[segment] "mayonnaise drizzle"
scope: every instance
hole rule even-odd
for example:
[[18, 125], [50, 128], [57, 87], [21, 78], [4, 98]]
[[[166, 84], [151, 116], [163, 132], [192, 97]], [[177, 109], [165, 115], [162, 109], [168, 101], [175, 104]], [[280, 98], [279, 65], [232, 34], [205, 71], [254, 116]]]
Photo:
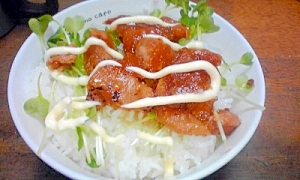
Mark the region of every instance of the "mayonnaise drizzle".
[[55, 70], [50, 73], [53, 78], [65, 84], [72, 85], [78, 85], [85, 86], [87, 85], [89, 80], [89, 76], [83, 75], [79, 77], [72, 77], [64, 75], [63, 73]]
[[51, 56], [56, 55], [60, 55], [71, 54], [75, 54], [77, 55], [86, 52], [91, 45], [95, 45], [102, 46], [108, 54], [117, 59], [123, 59], [124, 57], [122, 54], [109, 47], [103, 40], [93, 37], [89, 37], [91, 38], [88, 38], [83, 47], [64, 47], [66, 46], [60, 47], [54, 47], [47, 50], [44, 55], [44, 60], [47, 61]]
[[143, 132], [138, 132], [137, 136], [139, 137], [137, 138], [143, 139], [149, 142], [156, 144], [163, 144], [167, 145], [171, 147], [173, 146], [173, 139], [169, 136], [164, 137], [160, 137]]
[[75, 127], [84, 123], [89, 119], [87, 116], [83, 116], [76, 118], [67, 118], [63, 117], [59, 119], [64, 113], [69, 105], [74, 109], [81, 110], [93, 107], [97, 105], [100, 105], [100, 102], [92, 101], [77, 102], [73, 102], [72, 98], [70, 97], [65, 97], [65, 98], [60, 101], [60, 102], [56, 104], [48, 114], [45, 119], [45, 124], [47, 128], [54, 130], [63, 130], [69, 128], [75, 128]]
[[187, 45], [183, 46], [179, 45], [181, 44], [175, 43], [171, 41], [167, 38], [163, 36], [154, 34], [146, 34], [146, 35], [142, 37], [146, 38], [150, 38], [161, 39], [165, 44], [169, 45], [172, 49], [172, 50], [177, 51], [183, 48], [198, 49], [204, 48], [203, 47], [203, 43], [199, 41], [194, 40], [190, 41]]
[[93, 70], [89, 76], [92, 77], [98, 70], [100, 68], [104, 66], [108, 66], [108, 65], [112, 66], [116, 66], [120, 67], [123, 66], [119, 63], [113, 60], [106, 60], [102, 61], [99, 63], [97, 65]]
[[176, 64], [168, 66], [157, 72], [149, 72], [141, 68], [133, 66], [130, 66], [126, 67], [127, 70], [132, 71], [141, 75], [144, 77], [151, 79], [156, 79], [161, 78], [169, 74], [174, 73], [182, 73], [195, 71], [200, 70], [206, 70], [209, 75], [213, 77], [210, 78], [217, 79], [215, 80], [220, 79], [220, 76], [216, 68], [212, 64], [207, 61], [203, 60], [194, 60], [196, 61], [188, 62], [189, 63]]
[[[165, 167], [165, 171], [164, 176], [166, 178], [170, 178], [171, 180], [174, 175], [174, 162], [173, 158], [169, 158], [165, 159], [165, 164], [164, 162]], [[172, 153], [171, 151], [170, 153]]]
[[[157, 79], [172, 73], [181, 73], [194, 71], [199, 70], [205, 70], [209, 75], [211, 79], [211, 89], [204, 91], [200, 93], [192, 93], [178, 94], [169, 96], [149, 97], [138, 100], [121, 106], [121, 107], [126, 108], [140, 108], [142, 107], [153, 106], [171, 104], [179, 103], [200, 102], [204, 102], [212, 99], [217, 96], [220, 86], [220, 76], [216, 68], [210, 63], [204, 60], [198, 60], [187, 63], [171, 65], [157, 72], [152, 73], [138, 67], [130, 66], [125, 69], [132, 71], [141, 75], [144, 77], [151, 79]], [[113, 60], [104, 60], [99, 63], [94, 69], [90, 75], [91, 76], [82, 76], [78, 78], [68, 77], [62, 74], [58, 76], [53, 77], [67, 84], [78, 85], [78, 84], [83, 85], [87, 85], [89, 78], [101, 67], [109, 65], [118, 66], [122, 66], [121, 64]], [[55, 72], [50, 73], [55, 75]]]
[[160, 25], [164, 27], [173, 27], [179, 24], [180, 23], [172, 23], [174, 24], [167, 23], [163, 21], [159, 18], [152, 16], [132, 16], [130, 17], [123, 17], [116, 20], [112, 23], [110, 25], [109, 29], [113, 31], [114, 30], [116, 29], [117, 25], [121, 24], [136, 23], [149, 23], [156, 24]]
[[58, 130], [58, 120], [61, 115], [64, 111], [67, 105], [71, 102], [71, 98], [69, 97], [65, 97], [64, 99], [54, 106], [50, 112], [48, 114], [45, 119], [45, 125], [50, 129], [54, 130]]
[[73, 118], [64, 118], [66, 117], [61, 118], [58, 122], [57, 120], [57, 126], [58, 130], [74, 129], [75, 128], [80, 125], [84, 124], [89, 118], [90, 117], [84, 116], [79, 116], [81, 117]]
[[78, 85], [85, 86], [87, 85], [89, 80], [97, 71], [100, 67], [111, 65], [112, 66], [122, 66], [121, 64], [113, 60], [104, 60], [97, 64], [97, 65], [93, 70], [89, 76], [83, 75], [79, 77], [72, 77], [64, 75], [62, 72], [57, 71], [53, 71], [51, 72], [51, 76], [55, 79], [65, 84], [72, 85]]
[[125, 104], [120, 107], [127, 108], [138, 108], [150, 106], [164, 105], [171, 104], [179, 103], [200, 102], [204, 102], [212, 99], [217, 96], [218, 91], [219, 93], [221, 79], [219, 74], [216, 68], [210, 63], [206, 61], [202, 60], [198, 60], [192, 62], [181, 64], [177, 64], [169, 66], [165, 68], [160, 71], [154, 73], [148, 72], [140, 68], [136, 67], [128, 67], [125, 69], [132, 71], [141, 75], [144, 77], [152, 79], [157, 79], [162, 77], [168, 74], [174, 73], [178, 73], [189, 72], [199, 70], [205, 70], [209, 75], [211, 79], [211, 89], [206, 90], [200, 93], [194, 93], [178, 94], [169, 96], [149, 97], [138, 100], [131, 103]]
[[125, 136], [122, 134], [121, 134], [115, 137], [112, 137], [108, 135], [107, 134], [104, 128], [95, 122], [93, 121], [89, 121], [87, 124], [90, 126], [92, 130], [96, 132], [99, 136], [101, 136], [104, 142], [110, 143], [114, 143], [123, 137]]
[[71, 108], [78, 110], [82, 110], [92, 107], [96, 106], [100, 104], [98, 101], [86, 101], [82, 102], [72, 101], [71, 104]]

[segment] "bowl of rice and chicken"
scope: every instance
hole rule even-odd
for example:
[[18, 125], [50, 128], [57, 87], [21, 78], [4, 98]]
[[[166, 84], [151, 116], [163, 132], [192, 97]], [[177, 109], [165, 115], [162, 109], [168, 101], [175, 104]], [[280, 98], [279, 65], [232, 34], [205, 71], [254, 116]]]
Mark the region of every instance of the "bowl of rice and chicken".
[[[248, 142], [257, 128], [264, 108], [265, 86], [262, 70], [254, 51], [244, 37], [230, 24], [216, 13], [203, 0], [198, 3], [156, 0], [126, 1], [116, 0], [104, 1], [85, 1], [65, 9], [54, 16], [46, 15], [29, 20], [29, 26], [33, 32], [19, 50], [11, 69], [8, 86], [9, 105], [14, 122], [20, 134], [31, 149], [46, 163], [64, 175], [73, 179], [199, 179], [207, 176], [222, 167], [238, 154]], [[14, 88], [18, 84], [22, 91]]]

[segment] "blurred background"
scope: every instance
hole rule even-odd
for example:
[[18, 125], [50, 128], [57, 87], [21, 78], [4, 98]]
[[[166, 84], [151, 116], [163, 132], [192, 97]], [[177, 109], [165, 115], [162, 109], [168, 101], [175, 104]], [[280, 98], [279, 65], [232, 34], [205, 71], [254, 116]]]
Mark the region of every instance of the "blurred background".
[[25, 23], [27, 23], [28, 19], [32, 17], [37, 17], [44, 14], [51, 14], [51, 15], [55, 14], [58, 10], [59, 6], [58, 5], [58, 1], [56, 0], [0, 0], [0, 37], [2, 37], [8, 33], [16, 24]]

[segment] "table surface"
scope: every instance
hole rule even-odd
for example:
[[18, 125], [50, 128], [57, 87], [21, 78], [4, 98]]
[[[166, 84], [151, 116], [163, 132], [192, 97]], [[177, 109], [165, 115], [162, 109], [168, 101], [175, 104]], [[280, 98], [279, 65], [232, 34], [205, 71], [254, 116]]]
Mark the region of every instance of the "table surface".
[[[215, 12], [222, 16], [240, 31], [249, 42], [255, 51], [260, 61], [265, 76], [266, 86], [266, 109], [263, 114], [259, 127], [250, 141], [247, 145], [235, 158], [222, 168], [213, 174], [207, 177], [207, 179], [300, 179], [300, 59], [300, 2], [296, 0], [241, 0], [237, 1], [233, 0], [209, 0], [208, 4], [214, 8]], [[31, 32], [26, 25], [17, 25], [11, 32], [0, 40], [0, 59], [1, 63], [0, 70], [0, 80], [2, 85], [0, 91], [0, 179], [68, 179], [63, 176], [44, 163], [30, 150], [18, 133], [15, 127], [10, 114], [7, 99], [7, 84], [10, 68], [17, 52], [22, 44]], [[59, 0], [61, 10], [80, 1], [78, 0]]]

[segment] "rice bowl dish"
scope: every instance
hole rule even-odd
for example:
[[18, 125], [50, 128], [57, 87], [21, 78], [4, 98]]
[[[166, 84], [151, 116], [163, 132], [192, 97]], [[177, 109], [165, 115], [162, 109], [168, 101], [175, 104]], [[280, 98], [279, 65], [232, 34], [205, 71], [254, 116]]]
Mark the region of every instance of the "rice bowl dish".
[[[15, 123], [21, 135], [33, 151], [44, 161], [52, 167], [70, 178], [79, 179], [111, 178], [120, 179], [168, 178], [167, 173], [171, 172], [171, 177], [175, 175], [176, 179], [185, 178], [193, 179], [205, 177], [220, 168], [233, 158], [247, 143], [253, 134], [260, 120], [262, 110], [245, 101], [241, 101], [223, 92], [218, 93], [218, 103], [213, 104], [219, 109], [228, 109], [237, 114], [241, 120], [241, 125], [234, 130], [231, 135], [227, 137], [225, 144], [219, 141], [220, 137], [214, 134], [205, 136], [183, 135], [161, 128], [160, 123], [158, 130], [155, 123], [155, 130], [153, 134], [158, 133], [160, 137], [168, 137], [163, 144], [156, 144], [149, 140], [149, 133], [154, 129], [136, 130], [136, 126], [128, 126], [128, 122], [141, 121], [148, 115], [143, 111], [139, 111], [116, 109], [105, 105], [96, 115], [101, 122], [101, 127], [105, 129], [109, 137], [113, 137], [114, 143], [102, 143], [104, 136], [95, 139], [95, 136], [83, 136], [82, 150], [78, 151], [78, 130], [70, 127], [58, 132], [50, 129], [45, 130], [45, 124], [29, 115], [23, 110], [23, 104], [29, 99], [37, 95], [37, 83], [40, 77], [40, 87], [45, 97], [50, 97], [53, 92], [53, 77], [43, 61], [44, 54], [37, 37], [33, 34], [26, 41], [17, 55], [11, 71], [8, 90], [10, 108]], [[261, 107], [264, 103], [264, 79], [259, 62], [251, 47], [239, 32], [217, 14], [213, 14], [215, 24], [220, 27], [220, 31], [210, 34], [204, 34], [202, 38], [203, 43], [206, 48], [221, 55], [229, 63], [238, 59], [246, 52], [253, 53], [253, 63], [251, 67], [234, 68], [225, 76], [229, 83], [238, 75], [244, 73], [255, 80], [255, 87], [246, 97]], [[164, 1], [129, 1], [125, 3], [121, 1], [112, 2], [104, 1], [87, 1], [73, 6], [57, 14], [54, 19], [62, 23], [66, 17], [82, 16], [85, 20], [85, 29], [92, 27], [103, 29], [108, 26], [103, 24], [107, 19], [116, 17], [120, 15], [148, 15], [154, 10], [165, 6]], [[57, 102], [74, 93], [72, 86], [65, 86], [58, 82], [55, 89]], [[58, 27], [56, 25], [50, 24], [45, 34], [46, 39], [53, 35]], [[177, 10], [173, 10], [166, 14], [174, 19], [179, 19]], [[13, 88], [17, 84], [21, 84], [23, 95], [17, 94]], [[126, 5], [130, 4], [132, 8], [127, 10], [120, 10]], [[168, 170], [167, 161], [172, 160], [172, 168]], [[32, 59], [29, 63], [22, 62], [22, 59]], [[88, 121], [89, 125], [98, 121]], [[26, 117], [21, 121], [19, 117]], [[98, 7], [104, 7], [100, 11]], [[101, 129], [97, 126], [96, 131]], [[31, 57], [34, 52], [35, 57]]]

